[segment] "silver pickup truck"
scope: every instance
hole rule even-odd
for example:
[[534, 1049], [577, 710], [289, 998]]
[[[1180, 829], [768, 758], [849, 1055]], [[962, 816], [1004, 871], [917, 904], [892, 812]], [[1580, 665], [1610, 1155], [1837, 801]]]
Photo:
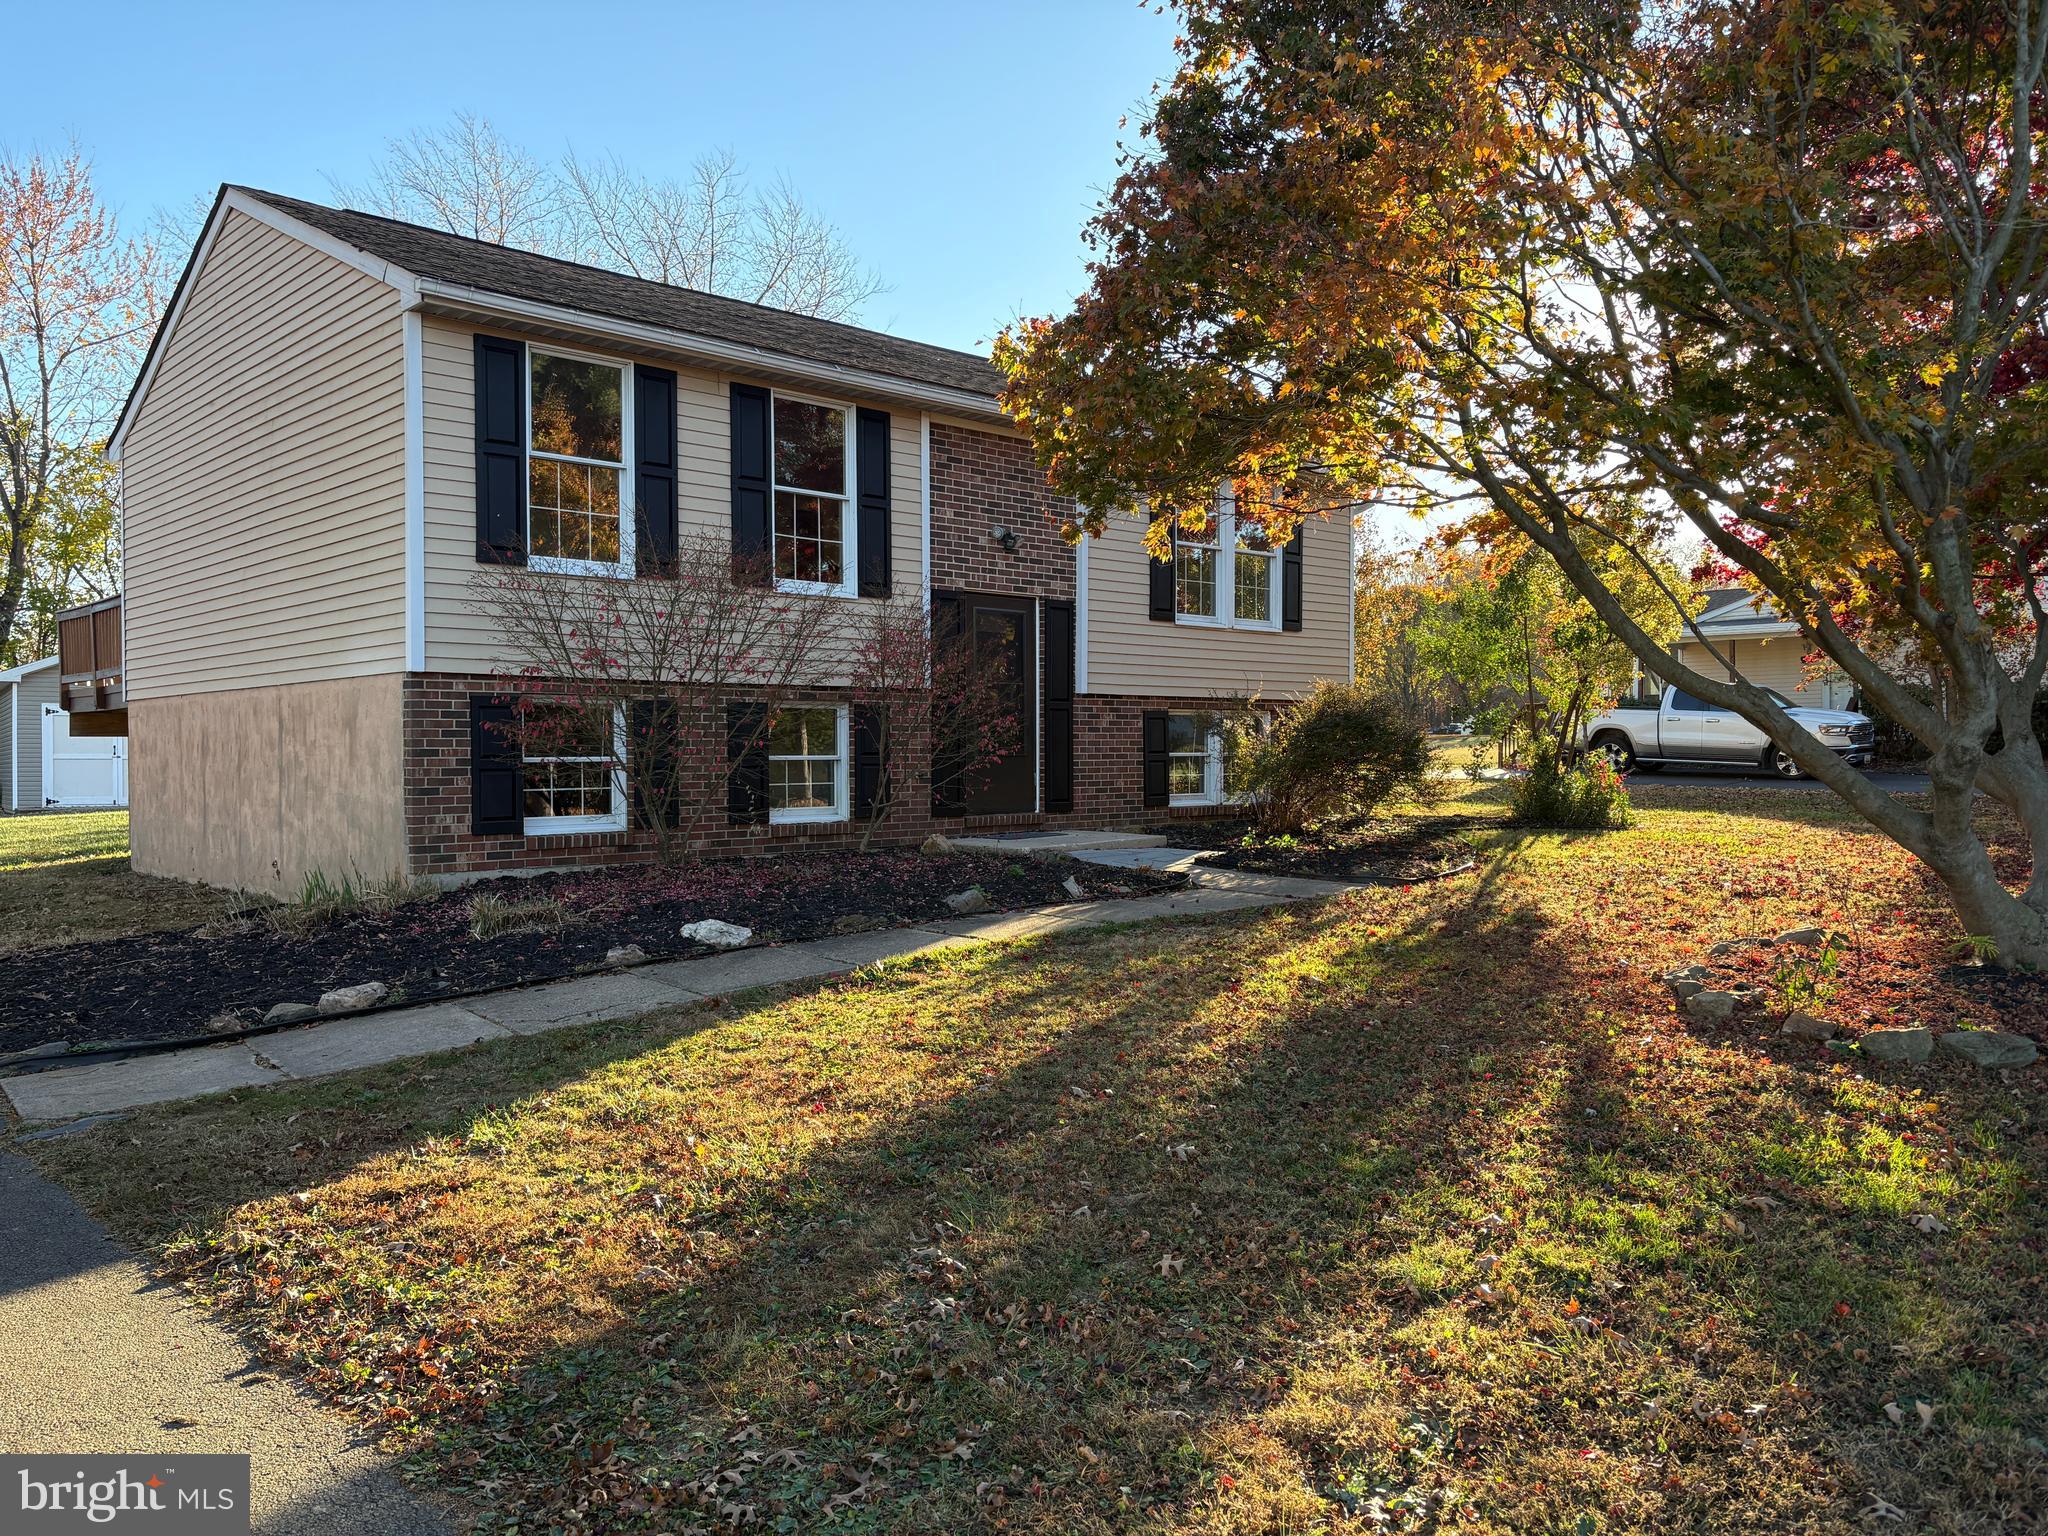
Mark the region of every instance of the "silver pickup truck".
[[[1713, 705], [1673, 687], [1667, 687], [1659, 700], [1627, 700], [1587, 724], [1583, 737], [1591, 752], [1605, 757], [1620, 772], [1671, 764], [1752, 765], [1790, 779], [1804, 776], [1797, 763], [1759, 728], [1731, 710]], [[1763, 689], [1799, 724], [1853, 765], [1865, 765], [1872, 757], [1875, 733], [1871, 719], [1859, 713], [1806, 706], [1769, 688]]]

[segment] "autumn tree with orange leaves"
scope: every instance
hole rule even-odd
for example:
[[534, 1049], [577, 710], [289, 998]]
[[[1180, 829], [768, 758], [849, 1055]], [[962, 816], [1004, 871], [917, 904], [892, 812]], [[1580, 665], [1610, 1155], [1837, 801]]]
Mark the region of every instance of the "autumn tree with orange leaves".
[[[1055, 488], [1096, 509], [1149, 501], [1158, 538], [1172, 518], [1196, 515], [1223, 478], [1277, 530], [1327, 504], [1364, 500], [1454, 511], [1481, 545], [1524, 538], [1546, 552], [1650, 673], [1747, 718], [1941, 880], [1963, 925], [2012, 966], [2048, 966], [2048, 771], [2030, 713], [2048, 664], [2043, 608], [2043, 404], [2048, 385], [2048, 239], [2038, 147], [2048, 0], [1987, 4], [1868, 0], [1671, 4], [1183, 0], [1179, 66], [1092, 228], [1092, 284], [1067, 316], [1014, 326], [997, 344], [1009, 411], [1030, 431]], [[1925, 805], [1891, 799], [1804, 731], [1762, 689], [1678, 664], [1580, 552], [1589, 534], [1634, 552], [1643, 568], [1687, 529], [1928, 749], [1933, 791]], [[1979, 788], [2012, 809], [2039, 850], [2024, 890], [2003, 883], [1970, 815]], [[1902, 687], [1889, 665], [1902, 655], [1939, 668], [1949, 684], [1938, 709]]]

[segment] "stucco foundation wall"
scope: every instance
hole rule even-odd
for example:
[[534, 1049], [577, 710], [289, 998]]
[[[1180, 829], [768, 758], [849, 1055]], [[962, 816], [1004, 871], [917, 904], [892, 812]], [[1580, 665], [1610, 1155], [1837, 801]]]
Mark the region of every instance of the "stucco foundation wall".
[[130, 707], [130, 794], [132, 863], [139, 872], [281, 895], [295, 894], [311, 872], [371, 881], [406, 868], [402, 677], [390, 675], [135, 700]]

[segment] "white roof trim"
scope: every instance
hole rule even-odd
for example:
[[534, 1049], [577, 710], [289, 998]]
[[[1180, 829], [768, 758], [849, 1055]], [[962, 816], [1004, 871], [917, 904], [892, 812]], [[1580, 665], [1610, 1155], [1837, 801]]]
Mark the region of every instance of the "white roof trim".
[[986, 419], [1001, 416], [994, 396], [915, 382], [881, 372], [850, 368], [683, 331], [601, 316], [581, 309], [538, 303], [464, 285], [424, 278], [417, 280], [418, 301], [488, 317], [502, 317], [558, 327], [692, 357], [708, 364], [732, 366], [831, 385], [855, 396], [880, 396]]
[[59, 659], [56, 655], [36, 661], [21, 664], [13, 668], [0, 671], [0, 684], [19, 682], [27, 674], [57, 665]]
[[337, 239], [234, 189], [222, 192], [198, 242], [133, 391], [108, 442], [107, 457], [119, 461], [128, 428], [146, 400], [154, 376], [217, 237], [230, 212], [238, 213], [286, 234], [395, 289], [401, 308], [412, 308], [418, 297], [417, 283], [410, 272]]

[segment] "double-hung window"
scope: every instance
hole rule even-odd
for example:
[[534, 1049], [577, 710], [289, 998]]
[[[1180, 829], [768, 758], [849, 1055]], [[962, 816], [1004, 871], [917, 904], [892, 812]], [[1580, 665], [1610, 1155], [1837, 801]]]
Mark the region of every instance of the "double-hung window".
[[1174, 712], [1167, 716], [1168, 781], [1169, 801], [1171, 805], [1214, 805], [1223, 799], [1223, 763], [1222, 738], [1215, 719], [1210, 715]]
[[624, 721], [618, 710], [608, 716], [568, 706], [530, 705], [522, 738], [521, 761], [525, 831], [532, 834], [622, 830], [626, 821], [626, 796], [623, 772]]
[[577, 574], [631, 575], [634, 528], [622, 511], [631, 507], [629, 370], [621, 364], [528, 348], [528, 556], [533, 568]]
[[852, 596], [857, 568], [851, 494], [854, 473], [850, 411], [847, 407], [776, 394], [772, 397], [773, 557], [777, 586], [789, 590]]
[[1218, 494], [1216, 506], [1203, 528], [1176, 531], [1174, 553], [1175, 616], [1178, 622], [1258, 629], [1279, 629], [1281, 561], [1263, 529], [1254, 523], [1237, 521], [1233, 490], [1226, 485]]
[[844, 707], [806, 706], [778, 709], [769, 724], [767, 742], [770, 822], [775, 823], [826, 822], [847, 819], [848, 712]]

